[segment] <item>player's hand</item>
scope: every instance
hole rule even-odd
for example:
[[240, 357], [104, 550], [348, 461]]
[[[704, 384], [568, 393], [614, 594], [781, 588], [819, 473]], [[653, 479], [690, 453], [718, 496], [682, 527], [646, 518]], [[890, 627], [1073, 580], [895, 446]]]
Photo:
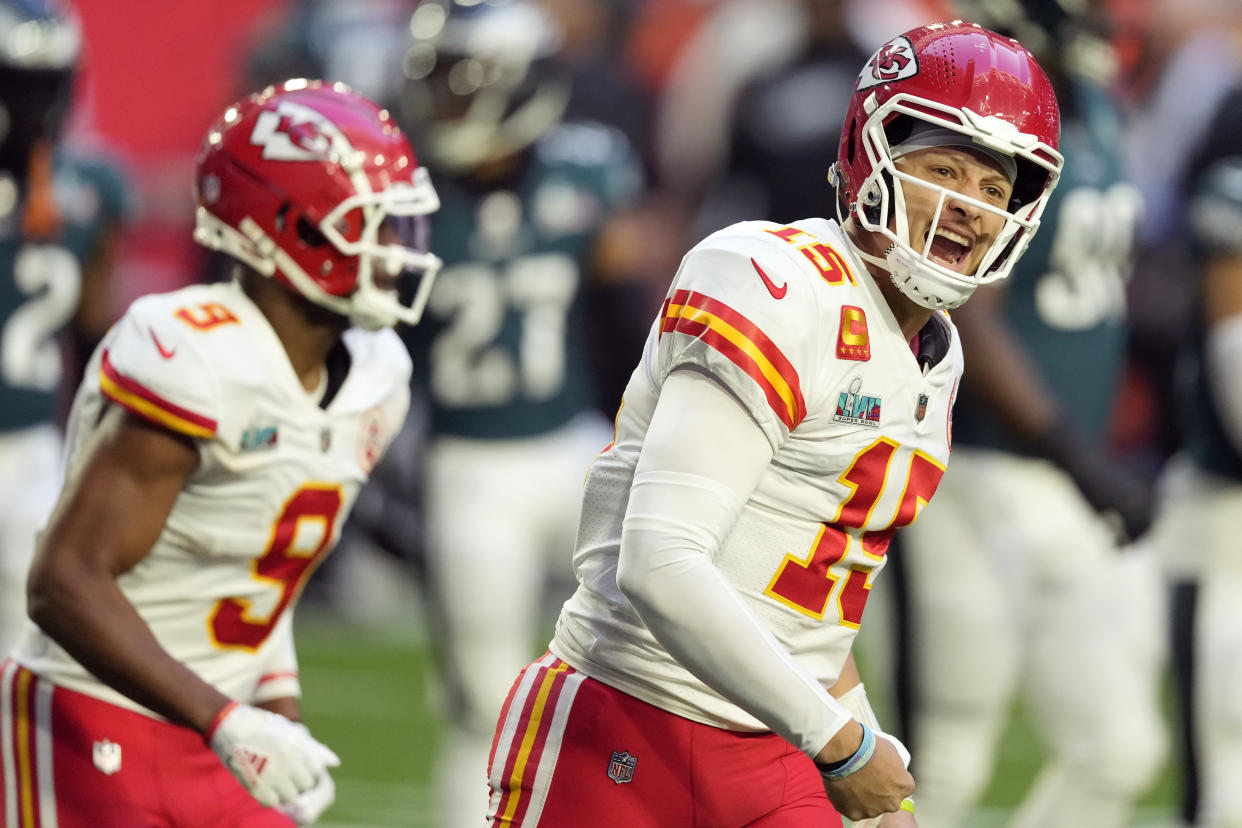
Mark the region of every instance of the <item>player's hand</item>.
[[335, 785], [331, 776], [325, 769], [316, 785], [302, 793], [291, 803], [281, 804], [278, 809], [300, 826], [314, 824], [335, 800]]
[[329, 768], [340, 765], [340, 759], [328, 748], [313, 738], [306, 727], [275, 713], [239, 703], [232, 703], [223, 710], [206, 734], [212, 749], [258, 801], [268, 807], [294, 803], [300, 795], [320, 785]]
[[835, 809], [853, 822], [898, 811], [904, 798], [911, 796], [915, 788], [915, 783], [896, 747], [889, 740], [877, 737], [873, 757], [856, 772], [840, 780], [824, 780], [824, 788]]
[[[902, 808], [896, 812], [852, 822], [853, 828], [910, 828], [916, 826], [913, 815], [905, 810], [904, 803]], [[874, 731], [875, 739], [888, 741], [897, 751], [905, 767], [909, 767], [911, 757], [909, 752], [902, 742], [893, 735], [879, 731]]]
[[1156, 495], [1154, 483], [1149, 477], [1136, 473], [1081, 437], [1072, 424], [1062, 421], [1047, 430], [1034, 441], [1039, 451], [1065, 470], [1088, 503], [1109, 522], [1121, 545], [1133, 542], [1147, 532], [1153, 522]]

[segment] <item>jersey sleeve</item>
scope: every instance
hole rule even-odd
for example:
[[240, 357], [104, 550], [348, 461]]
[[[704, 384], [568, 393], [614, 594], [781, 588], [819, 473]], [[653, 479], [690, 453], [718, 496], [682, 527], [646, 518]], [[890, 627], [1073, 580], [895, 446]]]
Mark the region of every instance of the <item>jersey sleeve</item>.
[[99, 381], [104, 396], [150, 422], [193, 438], [210, 439], [217, 435], [220, 415], [216, 376], [193, 340], [194, 331], [178, 322], [170, 310], [156, 298], [138, 300], [108, 334], [103, 344]]
[[760, 426], [775, 450], [807, 415], [805, 379], [811, 375], [820, 337], [816, 323], [816, 299], [782, 250], [744, 237], [715, 235], [687, 254], [662, 307], [656, 368], [658, 383], [679, 367], [704, 371], [735, 396]]

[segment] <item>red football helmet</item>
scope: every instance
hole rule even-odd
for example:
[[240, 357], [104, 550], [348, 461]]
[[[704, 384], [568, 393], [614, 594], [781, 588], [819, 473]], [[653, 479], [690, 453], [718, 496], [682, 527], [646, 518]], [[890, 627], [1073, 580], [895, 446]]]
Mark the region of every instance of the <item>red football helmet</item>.
[[[373, 330], [399, 322], [417, 324], [441, 262], [428, 251], [428, 215], [439, 208], [439, 198], [405, 137], [388, 113], [344, 85], [293, 79], [231, 105], [209, 131], [198, 156], [194, 190], [197, 207], [194, 239], [210, 248], [226, 252], [265, 275], [274, 276], [319, 305], [349, 317], [353, 323]], [[415, 284], [396, 277], [412, 272]], [[376, 267], [386, 274], [377, 284]]]
[[[903, 293], [925, 308], [952, 308], [964, 303], [978, 285], [1005, 278], [1030, 241], [1062, 166], [1059, 144], [1059, 106], [1048, 78], [1032, 56], [1018, 42], [971, 23], [957, 21], [920, 27], [895, 37], [878, 50], [865, 65], [856, 83], [830, 178], [847, 212], [865, 229], [885, 236], [891, 243], [883, 259], [858, 251], [861, 257], [888, 270]], [[897, 170], [891, 150], [912, 134], [919, 121], [963, 134], [978, 147], [1016, 162], [1013, 196], [1006, 210], [968, 198]], [[974, 274], [960, 274], [931, 260], [928, 253], [947, 198], [962, 200], [1005, 219], [1004, 227]], [[915, 249], [910, 240], [903, 190], [904, 186], [923, 186], [937, 191], [940, 206], [926, 240]]]

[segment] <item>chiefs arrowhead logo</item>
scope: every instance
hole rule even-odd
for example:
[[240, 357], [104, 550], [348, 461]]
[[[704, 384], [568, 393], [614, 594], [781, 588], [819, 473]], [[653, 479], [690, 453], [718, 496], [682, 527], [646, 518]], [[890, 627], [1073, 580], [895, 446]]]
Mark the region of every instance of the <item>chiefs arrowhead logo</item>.
[[333, 122], [314, 109], [291, 101], [281, 101], [275, 109], [261, 112], [256, 119], [250, 140], [251, 144], [263, 147], [262, 156], [266, 160], [293, 161], [322, 160], [329, 158], [334, 147], [343, 151], [349, 149], [348, 141]]
[[878, 50], [863, 68], [858, 81], [857, 89], [861, 90], [914, 76], [919, 72], [918, 60], [912, 44], [908, 38], [902, 35], [891, 40]]

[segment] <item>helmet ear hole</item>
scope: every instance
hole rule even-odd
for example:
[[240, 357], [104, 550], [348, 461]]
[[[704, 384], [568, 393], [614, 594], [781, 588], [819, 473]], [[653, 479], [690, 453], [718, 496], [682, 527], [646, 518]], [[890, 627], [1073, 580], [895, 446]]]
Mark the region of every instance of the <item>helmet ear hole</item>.
[[894, 183], [890, 174], [886, 171], [881, 171], [880, 181], [874, 179], [866, 184], [860, 194], [860, 199], [866, 220], [873, 225], [878, 225], [881, 221], [885, 194], [881, 188], [887, 191], [888, 201], [892, 203]]
[[308, 247], [317, 248], [328, 244], [328, 240], [319, 229], [312, 224], [305, 216], [299, 216], [296, 222], [296, 230], [299, 241]]

